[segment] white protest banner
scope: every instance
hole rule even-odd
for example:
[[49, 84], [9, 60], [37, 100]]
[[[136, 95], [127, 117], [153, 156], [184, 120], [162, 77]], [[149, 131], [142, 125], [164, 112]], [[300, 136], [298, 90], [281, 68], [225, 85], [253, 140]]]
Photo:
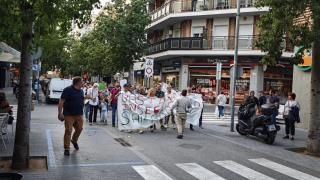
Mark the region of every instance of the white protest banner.
[[[130, 93], [121, 93], [118, 98], [118, 124], [120, 130], [130, 130], [142, 128], [147, 128], [149, 127], [161, 119], [165, 118], [167, 116], [171, 113], [173, 103], [174, 103], [176, 98], [180, 97], [180, 93], [176, 93], [176, 95], [170, 96], [166, 96], [166, 98], [146, 97], [147, 96], [128, 94]], [[203, 107], [201, 95], [195, 94], [190, 94], [189, 96], [192, 106], [191, 112], [187, 114], [187, 122], [196, 125], [199, 123], [199, 119], [201, 114], [202, 108]]]

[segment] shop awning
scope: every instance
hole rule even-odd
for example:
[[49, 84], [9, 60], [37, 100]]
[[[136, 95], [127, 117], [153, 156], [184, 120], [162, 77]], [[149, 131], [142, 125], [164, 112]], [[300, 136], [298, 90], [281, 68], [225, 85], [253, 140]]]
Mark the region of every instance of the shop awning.
[[16, 63], [20, 63], [21, 60], [20, 55], [21, 57], [21, 53], [8, 45], [6, 43], [2, 42], [0, 42], [0, 62]]

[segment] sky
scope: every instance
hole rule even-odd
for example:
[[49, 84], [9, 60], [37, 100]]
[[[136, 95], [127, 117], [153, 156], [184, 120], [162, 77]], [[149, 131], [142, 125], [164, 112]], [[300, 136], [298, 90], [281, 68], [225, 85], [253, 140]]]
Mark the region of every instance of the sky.
[[[94, 15], [100, 14], [98, 13], [100, 12], [102, 8], [98, 9], [95, 8], [92, 13]], [[111, 1], [109, 0], [100, 0], [100, 4], [103, 5], [105, 5], [105, 3]]]

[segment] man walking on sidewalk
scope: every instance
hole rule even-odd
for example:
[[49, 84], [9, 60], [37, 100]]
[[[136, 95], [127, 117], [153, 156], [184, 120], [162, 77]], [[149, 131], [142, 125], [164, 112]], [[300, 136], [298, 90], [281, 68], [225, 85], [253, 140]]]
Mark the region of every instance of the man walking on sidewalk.
[[[81, 90], [82, 85], [82, 81], [81, 77], [75, 77], [71, 86], [68, 87], [63, 90], [59, 103], [58, 110], [58, 118], [60, 121], [64, 121], [65, 125], [64, 144], [64, 155], [69, 156], [70, 154], [70, 142], [71, 142], [76, 150], [79, 150], [78, 141], [78, 139], [82, 131], [83, 127], [83, 115], [84, 99], [84, 95], [82, 89]], [[72, 135], [73, 128], [75, 129], [75, 131]], [[72, 136], [72, 140], [71, 138], [71, 134]]]
[[191, 103], [189, 98], [185, 96], [187, 96], [187, 90], [183, 90], [181, 94], [182, 96], [176, 100], [174, 104], [173, 105], [172, 109], [176, 108], [177, 114], [177, 124], [178, 134], [177, 138], [179, 139], [183, 139], [183, 134], [185, 126], [185, 124], [187, 117], [187, 113], [191, 107]]

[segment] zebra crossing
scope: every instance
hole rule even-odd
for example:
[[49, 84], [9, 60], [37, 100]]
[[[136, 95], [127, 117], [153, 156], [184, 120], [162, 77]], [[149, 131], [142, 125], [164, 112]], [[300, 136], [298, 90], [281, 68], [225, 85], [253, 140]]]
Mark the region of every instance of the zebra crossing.
[[[204, 112], [203, 115], [203, 122], [213, 124], [229, 124], [231, 120], [231, 116], [230, 115], [226, 115], [222, 118], [217, 117], [215, 113], [213, 112]], [[236, 115], [235, 117], [235, 121], [237, 124], [238, 120], [238, 118]]]
[[[296, 180], [320, 180], [320, 178], [308, 174], [292, 168], [286, 166], [272, 161], [264, 158], [258, 158], [256, 159], [248, 159], [248, 162], [252, 163], [256, 165], [264, 167], [272, 170]], [[222, 161], [213, 161], [213, 165], [214, 164], [223, 168], [231, 172], [250, 180], [275, 180], [275, 178], [266, 175], [261, 172], [255, 170], [238, 163], [234, 161], [228, 160]], [[196, 179], [201, 180], [226, 180], [226, 177], [222, 177], [219, 173], [217, 174], [202, 166], [196, 163], [179, 163], [174, 165], [179, 168]], [[153, 165], [137, 165], [132, 167], [138, 174], [146, 180], [174, 180], [169, 176], [163, 172], [157, 167]]]

